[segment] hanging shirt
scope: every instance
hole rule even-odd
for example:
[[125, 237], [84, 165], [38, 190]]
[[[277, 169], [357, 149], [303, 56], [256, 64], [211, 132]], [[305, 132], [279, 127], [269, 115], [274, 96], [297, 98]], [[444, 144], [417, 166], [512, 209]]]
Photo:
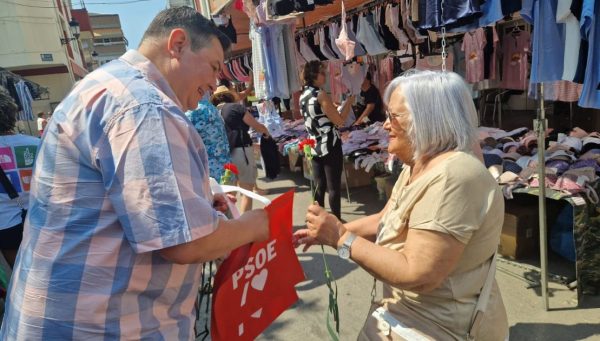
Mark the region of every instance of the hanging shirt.
[[465, 53], [461, 48], [462, 42], [456, 41], [450, 45], [449, 51], [454, 57], [454, 63], [453, 71], [459, 75], [464, 78], [466, 77], [466, 68]]
[[329, 60], [336, 60], [338, 59], [337, 55], [333, 52], [325, 37], [324, 27], [321, 27], [317, 29], [316, 34], [318, 35], [319, 41], [319, 47], [322, 54]]
[[600, 0], [584, 0], [583, 5], [583, 9], [581, 19], [581, 34], [589, 43], [586, 71], [583, 86], [581, 97], [579, 101], [579, 106], [589, 108], [595, 108], [600, 109], [600, 25], [599, 21], [600, 11]]
[[23, 112], [22, 113], [19, 118], [22, 121], [30, 121], [34, 119], [32, 105], [33, 99], [31, 94], [29, 88], [25, 82], [21, 80], [17, 83], [15, 85], [16, 90], [19, 97]]
[[564, 56], [565, 52], [564, 35], [564, 24], [558, 24], [556, 20], [557, 0], [525, 0], [521, 11], [521, 15], [525, 21], [533, 25], [532, 66], [531, 70], [530, 83], [537, 83], [561, 80], [563, 75]]
[[[482, 16], [482, 12], [480, 6], [480, 1], [474, 0], [423, 0], [418, 2], [419, 6], [418, 10], [419, 12], [418, 29], [423, 30], [437, 30], [444, 26], [447, 28], [452, 28], [461, 26]], [[444, 14], [442, 19], [442, 5]]]
[[367, 65], [362, 65], [358, 63], [350, 63], [352, 64], [345, 65], [342, 70], [342, 80], [347, 89], [349, 90], [352, 95], [359, 95], [361, 91], [361, 87], [364, 80], [368, 71]]
[[581, 38], [579, 21], [571, 11], [572, 0], [559, 0], [557, 5], [556, 22], [565, 24], [565, 35], [564, 40], [565, 44], [564, 57], [564, 68], [562, 78], [563, 80], [574, 81], [579, 58], [579, 54]]
[[29, 193], [34, 163], [38, 148], [40, 143], [40, 139], [32, 136], [18, 134], [16, 135], [6, 135], [0, 136], [0, 165], [16, 191], [20, 198], [10, 199], [4, 187], [0, 183], [0, 230], [12, 227], [22, 223], [20, 203], [27, 209], [29, 198]]
[[583, 86], [580, 84], [578, 84], [568, 81], [561, 80], [554, 83], [554, 93], [556, 97], [555, 100], [565, 102], [577, 102], [580, 98]]
[[262, 48], [263, 42], [262, 38], [258, 31], [260, 29], [251, 24], [250, 26], [249, 37], [252, 43], [252, 58], [253, 70], [254, 84], [255, 96], [259, 99], [265, 99], [267, 90], [266, 79], [267, 76], [264, 64], [264, 60], [262, 52]]
[[478, 28], [487, 26], [492, 25], [501, 20], [504, 16], [502, 8], [502, 0], [486, 0], [481, 6], [482, 15], [478, 18], [474, 18], [472, 22], [468, 23], [465, 25], [450, 29], [449, 32], [468, 32], [474, 30]]
[[503, 67], [502, 86], [508, 89], [525, 90], [527, 86], [528, 63], [527, 56], [530, 50], [530, 34], [526, 31], [521, 31], [517, 33], [510, 32], [503, 35]]
[[[358, 25], [357, 32], [356, 36], [359, 42], [363, 44], [368, 54], [372, 56], [387, 53], [388, 51], [385, 47], [380, 37], [376, 32], [372, 24], [368, 21], [367, 16], [363, 15], [359, 15], [358, 20]], [[369, 15], [372, 21], [372, 15]]]
[[342, 95], [348, 91], [342, 80], [342, 75], [343, 61], [330, 61], [328, 64], [328, 72], [329, 78], [328, 82], [331, 94], [332, 100], [337, 103], [341, 102], [342, 98]]
[[484, 79], [484, 60], [483, 49], [486, 43], [485, 34], [484, 29], [480, 28], [475, 31], [466, 33], [463, 39], [463, 44], [461, 48], [465, 53], [466, 67], [466, 81], [469, 83], [476, 83]]
[[279, 97], [280, 98], [290, 98], [290, 94], [288, 77], [286, 56], [285, 56], [283, 36], [283, 25], [270, 25], [268, 32], [268, 38], [267, 42], [269, 58], [270, 58], [269, 63], [271, 67], [272, 71], [270, 80], [274, 82], [272, 95], [267, 98]]
[[[442, 71], [442, 55], [433, 55], [431, 56], [425, 56], [422, 58], [418, 58], [416, 64], [416, 69], [423, 70]], [[453, 71], [454, 58], [452, 53], [448, 53], [446, 60], [446, 71]]]
[[298, 71], [298, 64], [295, 53], [294, 29], [293, 25], [284, 25], [282, 33], [283, 41], [283, 49], [285, 57], [285, 61], [288, 85], [289, 92], [288, 97], [284, 97], [283, 99], [290, 98], [292, 93], [301, 90], [301, 84]]

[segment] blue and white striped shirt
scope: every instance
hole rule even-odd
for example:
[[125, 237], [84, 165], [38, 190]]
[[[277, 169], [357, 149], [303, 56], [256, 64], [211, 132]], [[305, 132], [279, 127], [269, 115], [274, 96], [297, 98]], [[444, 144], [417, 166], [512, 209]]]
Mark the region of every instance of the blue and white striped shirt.
[[154, 65], [137, 51], [131, 50], [117, 60], [91, 73], [76, 86], [57, 108], [47, 128], [39, 151], [30, 192], [30, 208], [23, 239], [9, 291], [5, 315], [0, 334], [1, 340], [111, 340], [115, 339], [192, 340], [195, 315], [194, 303], [199, 284], [201, 265], [176, 265], [161, 257], [157, 250], [191, 241], [212, 233], [219, 222], [213, 207], [208, 178], [208, 162], [203, 141], [182, 111], [173, 90]]

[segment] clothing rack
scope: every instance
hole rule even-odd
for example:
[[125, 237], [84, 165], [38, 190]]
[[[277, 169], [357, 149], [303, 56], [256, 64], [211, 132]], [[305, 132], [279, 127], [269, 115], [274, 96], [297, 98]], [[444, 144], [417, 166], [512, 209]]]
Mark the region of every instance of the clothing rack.
[[29, 84], [35, 91], [31, 93], [34, 100], [48, 99], [49, 93], [47, 88], [43, 87], [38, 84], [27, 79], [4, 68], [0, 67], [0, 78], [8, 78], [12, 79], [16, 83], [20, 82], [18, 81], [23, 81]]
[[[366, 4], [364, 4], [352, 9], [346, 11], [346, 16], [351, 17], [356, 14], [360, 14], [379, 6], [386, 5], [389, 3], [393, 3], [396, 1], [390, 0], [376, 0]], [[300, 36], [307, 33], [315, 30], [330, 23], [337, 22], [341, 21], [341, 14], [330, 17], [327, 19], [305, 27], [296, 30], [296, 36]]]
[[250, 50], [230, 56], [226, 59], [224, 63], [228, 63], [233, 60], [241, 58], [248, 56], [251, 56], [252, 52], [253, 51]]

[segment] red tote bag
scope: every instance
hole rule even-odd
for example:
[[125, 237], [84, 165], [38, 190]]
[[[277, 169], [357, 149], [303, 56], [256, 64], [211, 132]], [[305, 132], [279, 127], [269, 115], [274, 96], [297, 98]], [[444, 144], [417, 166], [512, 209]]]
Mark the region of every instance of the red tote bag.
[[292, 219], [294, 191], [292, 190], [275, 199], [270, 205], [265, 208], [269, 216], [270, 237], [267, 241], [243, 246], [233, 251], [220, 267], [215, 276], [211, 326], [211, 336], [213, 340], [253, 340], [269, 326], [275, 319], [298, 299], [294, 286], [305, 279], [303, 271], [292, 244]]

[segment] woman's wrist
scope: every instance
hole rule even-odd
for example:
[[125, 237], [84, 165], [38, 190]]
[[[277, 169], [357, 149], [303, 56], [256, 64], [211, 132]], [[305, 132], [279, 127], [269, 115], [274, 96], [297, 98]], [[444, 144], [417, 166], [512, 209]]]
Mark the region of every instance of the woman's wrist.
[[346, 238], [347, 231], [344, 225], [339, 221], [336, 223], [338, 230], [338, 238], [336, 242], [332, 245], [335, 249], [339, 249], [343, 244]]

